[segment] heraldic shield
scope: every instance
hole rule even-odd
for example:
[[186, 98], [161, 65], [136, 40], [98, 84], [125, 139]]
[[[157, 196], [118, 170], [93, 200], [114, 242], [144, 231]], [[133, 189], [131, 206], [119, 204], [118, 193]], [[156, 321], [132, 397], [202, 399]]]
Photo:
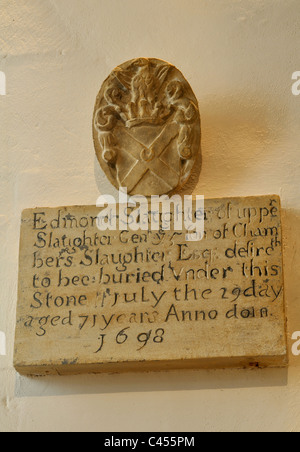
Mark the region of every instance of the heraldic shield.
[[178, 69], [163, 60], [139, 58], [125, 63], [113, 70], [102, 86], [97, 98], [94, 114], [93, 129], [94, 141], [97, 157], [101, 166], [111, 183], [117, 188], [126, 187], [129, 194], [145, 196], [171, 194], [183, 187], [191, 176], [193, 169], [200, 158], [200, 116], [197, 100], [189, 84]]

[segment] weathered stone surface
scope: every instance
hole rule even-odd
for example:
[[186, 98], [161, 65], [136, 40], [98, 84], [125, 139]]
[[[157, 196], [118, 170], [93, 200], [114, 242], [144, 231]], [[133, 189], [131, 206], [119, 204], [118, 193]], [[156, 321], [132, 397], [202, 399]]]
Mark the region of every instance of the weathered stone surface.
[[205, 235], [202, 241], [187, 243], [185, 232], [164, 231], [111, 231], [99, 232], [95, 221], [100, 210], [95, 207], [44, 208], [23, 211], [21, 232], [19, 288], [14, 364], [18, 372], [26, 374], [66, 374], [70, 373], [206, 367], [251, 366], [285, 366], [287, 360], [281, 236], [280, 201], [277, 196], [205, 200]]
[[167, 194], [178, 190], [184, 186], [195, 168], [200, 172], [201, 166], [200, 141], [200, 118], [197, 100], [188, 83], [179, 70], [165, 61], [154, 59], [139, 58], [120, 65], [110, 75], [103, 85], [96, 100], [93, 125], [94, 141], [97, 156], [101, 166], [111, 183], [117, 188], [126, 187], [129, 194], [140, 194], [146, 196]]

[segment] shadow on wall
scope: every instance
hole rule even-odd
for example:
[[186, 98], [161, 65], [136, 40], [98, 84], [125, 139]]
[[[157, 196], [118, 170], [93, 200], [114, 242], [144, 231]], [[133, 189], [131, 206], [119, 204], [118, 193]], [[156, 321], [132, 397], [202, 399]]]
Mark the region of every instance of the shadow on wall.
[[244, 388], [286, 386], [288, 377], [286, 369], [244, 369], [175, 371], [119, 374], [107, 374], [91, 375], [40, 377], [30, 378], [17, 375], [16, 379], [15, 396], [19, 398], [26, 397], [41, 397], [75, 395], [121, 393], [190, 391]]

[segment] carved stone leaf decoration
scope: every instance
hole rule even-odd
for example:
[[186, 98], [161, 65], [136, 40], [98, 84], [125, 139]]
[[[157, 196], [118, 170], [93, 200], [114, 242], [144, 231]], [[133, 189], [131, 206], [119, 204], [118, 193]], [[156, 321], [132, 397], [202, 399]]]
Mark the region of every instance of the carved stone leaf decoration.
[[179, 70], [163, 60], [139, 58], [125, 63], [113, 70], [102, 86], [97, 98], [94, 114], [93, 133], [96, 152], [100, 164], [111, 183], [117, 188], [126, 187], [130, 195], [140, 194], [145, 196], [171, 194], [182, 188], [189, 179], [196, 164], [200, 159], [200, 116], [197, 100], [190, 86]]

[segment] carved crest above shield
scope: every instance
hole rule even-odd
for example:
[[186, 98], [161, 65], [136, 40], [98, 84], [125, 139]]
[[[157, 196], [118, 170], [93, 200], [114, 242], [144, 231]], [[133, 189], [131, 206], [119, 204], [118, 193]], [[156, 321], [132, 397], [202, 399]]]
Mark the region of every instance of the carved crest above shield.
[[129, 195], [139, 194], [145, 196], [169, 194], [176, 192], [186, 184], [200, 155], [200, 116], [197, 100], [189, 84], [178, 69], [166, 62], [156, 59], [139, 58], [125, 63], [113, 70], [102, 86], [97, 98], [94, 114], [93, 131], [96, 153], [100, 164], [111, 183], [117, 188], [126, 187]]

